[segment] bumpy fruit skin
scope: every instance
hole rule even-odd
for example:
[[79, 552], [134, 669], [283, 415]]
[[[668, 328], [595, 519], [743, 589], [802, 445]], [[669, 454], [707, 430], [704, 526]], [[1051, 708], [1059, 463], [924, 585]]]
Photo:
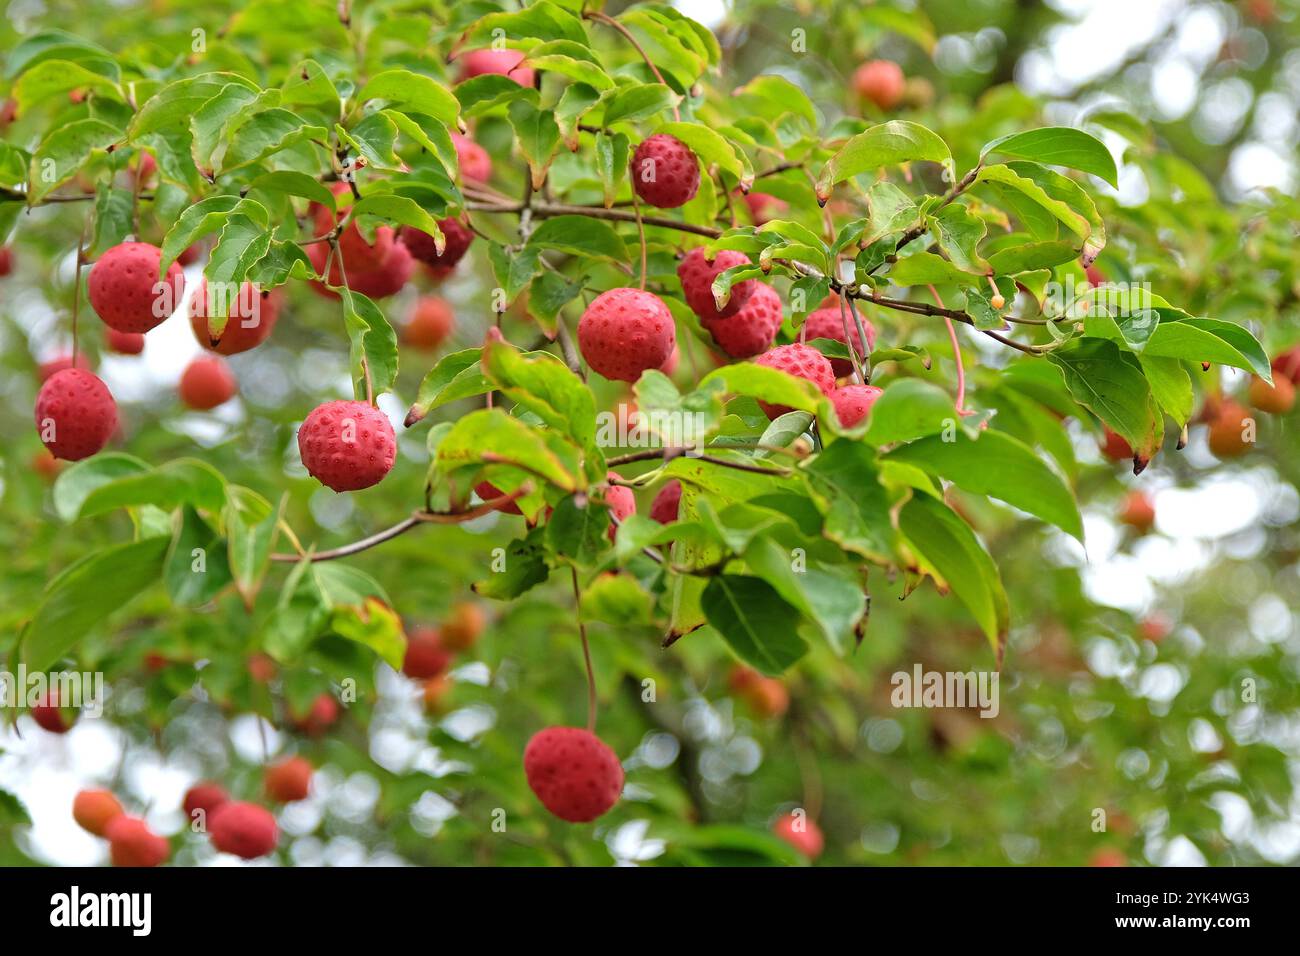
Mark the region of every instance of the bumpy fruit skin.
[[200, 355], [191, 361], [183, 372], [178, 385], [178, 391], [181, 401], [191, 409], [203, 411], [215, 408], [234, 397], [239, 388], [233, 374], [223, 359], [209, 355]]
[[[483, 481], [475, 486], [475, 492], [484, 502], [503, 497], [504, 493], [489, 482]], [[506, 504], [497, 506], [495, 510], [505, 514], [522, 515], [522, 511], [514, 501]]]
[[680, 481], [674, 479], [665, 485], [657, 494], [652, 503], [650, 511], [650, 518], [662, 524], [670, 524], [678, 519], [679, 510], [682, 487]]
[[1218, 407], [1209, 425], [1208, 442], [1211, 451], [1219, 458], [1228, 458], [1237, 457], [1249, 450], [1251, 443], [1246, 440], [1243, 434], [1246, 420], [1251, 418], [1250, 412], [1235, 401], [1225, 400]]
[[772, 833], [793, 847], [800, 853], [809, 859], [815, 859], [820, 856], [824, 848], [824, 837], [816, 823], [805, 815], [801, 815], [791, 812], [782, 816], [774, 823]]
[[118, 799], [110, 791], [102, 789], [87, 789], [79, 792], [74, 799], [72, 811], [74, 820], [86, 831], [97, 836], [104, 836], [108, 826], [113, 820], [125, 813]]
[[712, 283], [720, 273], [736, 266], [751, 264], [751, 260], [743, 253], [732, 250], [723, 250], [710, 262], [706, 257], [703, 247], [695, 247], [684, 257], [677, 270], [687, 304], [703, 321], [715, 321], [735, 315], [748, 302], [759, 283], [754, 279], [747, 279], [733, 285], [728, 303], [722, 310], [717, 309], [711, 289]]
[[182, 806], [187, 819], [192, 822], [196, 819], [196, 813], [202, 811], [208, 829], [211, 829], [214, 815], [218, 808], [229, 802], [229, 797], [225, 790], [217, 784], [209, 782], [200, 782], [189, 789], [184, 796]]
[[[838, 302], [834, 307], [817, 309], [810, 313], [805, 320], [806, 338], [812, 340], [819, 338], [829, 339], [847, 344], [844, 329], [844, 319], [847, 318], [854, 350], [860, 358], [866, 357], [874, 348], [876, 337], [874, 327], [864, 318], [862, 323], [866, 338], [865, 349], [852, 315], [846, 309], [842, 318]], [[853, 363], [848, 359], [831, 358], [830, 363], [837, 378], [849, 375], [853, 372]]]
[[267, 768], [265, 772], [265, 787], [267, 795], [272, 799], [279, 802], [292, 802], [305, 799], [309, 794], [313, 770], [310, 763], [303, 757], [293, 756]]
[[1280, 353], [1273, 359], [1271, 366], [1275, 379], [1279, 376], [1287, 378], [1294, 385], [1300, 387], [1300, 345], [1296, 345]]
[[415, 627], [408, 633], [407, 644], [401, 672], [417, 680], [426, 680], [443, 674], [449, 667], [454, 655], [451, 649], [446, 646], [438, 629], [433, 627]]
[[[756, 364], [778, 370], [813, 383], [823, 394], [830, 395], [835, 387], [835, 376], [829, 361], [817, 350], [799, 343], [776, 347], [755, 360]], [[787, 406], [776, 406], [760, 401], [763, 411], [773, 420], [793, 409]]]
[[[381, 266], [371, 269], [354, 270], [349, 264], [346, 268], [347, 286], [353, 291], [374, 299], [382, 299], [395, 294], [407, 284], [414, 272], [415, 262], [408, 248], [403, 243], [394, 243]], [[328, 248], [319, 243], [307, 247], [308, 257], [319, 274], [323, 270], [328, 259]], [[329, 285], [340, 286], [344, 285], [344, 276], [338, 262], [334, 260], [327, 277]], [[312, 282], [312, 289], [327, 299], [338, 299], [339, 295], [322, 283]]]
[[383, 479], [392, 468], [396, 451], [395, 435], [391, 423], [380, 410], [364, 402], [339, 400], [324, 403], [313, 410], [304, 421], [298, 433], [300, 456], [309, 473], [323, 484], [337, 492], [357, 490], [371, 487]]
[[117, 427], [118, 419], [116, 404], [106, 385], [92, 373], [79, 369], [67, 369], [52, 376], [39, 390], [35, 407], [35, 421], [37, 430], [49, 451], [57, 458], [69, 461], [77, 461], [97, 453], [103, 448]]
[[678, 346], [675, 342], [673, 349], [668, 358], [659, 368], [659, 371], [670, 377], [676, 373], [680, 360], [680, 351]]
[[470, 602], [458, 602], [444, 621], [441, 631], [443, 642], [447, 647], [455, 651], [466, 651], [474, 645], [486, 626], [486, 615], [478, 604]]
[[1259, 377], [1253, 378], [1248, 390], [1248, 396], [1252, 406], [1259, 410], [1275, 414], [1286, 414], [1294, 407], [1296, 398], [1296, 387], [1289, 379], [1282, 375], [1276, 375], [1272, 386]]
[[498, 74], [507, 76], [524, 87], [532, 87], [534, 83], [534, 73], [533, 68], [519, 65], [524, 58], [524, 52], [511, 49], [481, 49], [468, 52], [459, 57], [461, 81], [487, 74]]
[[270, 854], [274, 851], [278, 840], [278, 829], [273, 815], [263, 807], [248, 802], [229, 802], [220, 806], [210, 819], [209, 830], [211, 843], [218, 851], [233, 854], [244, 859], [252, 859]]
[[154, 833], [142, 819], [121, 815], [109, 822], [104, 835], [109, 841], [111, 862], [116, 867], [155, 867], [165, 862], [170, 854], [170, 846], [166, 839]]
[[177, 262], [171, 263], [161, 284], [159, 278], [161, 251], [157, 246], [138, 242], [124, 242], [106, 251], [92, 267], [87, 281], [89, 300], [96, 314], [109, 326], [122, 332], [145, 333], [159, 324], [182, 304], [185, 284], [183, 271]]
[[313, 701], [306, 714], [293, 720], [294, 726], [301, 732], [311, 737], [320, 737], [336, 722], [340, 714], [340, 705], [330, 693], [324, 692], [317, 696]]
[[623, 768], [614, 752], [595, 735], [583, 729], [568, 727], [551, 727], [538, 732], [529, 742], [524, 752], [524, 767], [529, 787], [550, 812], [561, 819], [575, 823], [589, 822], [604, 814], [618, 801], [624, 782]]
[[614, 288], [599, 295], [584, 312], [578, 327], [579, 349], [590, 367], [608, 379], [635, 382], [646, 369], [659, 369], [669, 358], [676, 343], [674, 322], [666, 305], [652, 293], [630, 288]]
[[454, 329], [455, 319], [452, 308], [446, 300], [435, 296], [425, 296], [418, 300], [409, 319], [402, 330], [402, 338], [404, 343], [415, 348], [426, 350], [434, 350], [443, 344]]
[[1131, 461], [1135, 454], [1130, 444], [1122, 436], [1108, 428], [1104, 428], [1104, 440], [1101, 446], [1102, 454], [1110, 460], [1118, 462]]
[[872, 60], [863, 63], [855, 71], [853, 77], [854, 88], [860, 97], [873, 103], [880, 109], [886, 111], [893, 110], [903, 99], [906, 89], [906, 80], [902, 70], [895, 62], [884, 60]]
[[269, 337], [279, 317], [282, 296], [279, 290], [260, 291], [253, 283], [244, 282], [233, 300], [227, 304], [228, 315], [224, 329], [215, 341], [209, 323], [211, 304], [206, 279], [202, 279], [191, 300], [190, 321], [196, 339], [202, 347], [226, 356], [242, 353], [259, 345]]
[[1120, 512], [1119, 521], [1131, 527], [1140, 534], [1146, 534], [1154, 527], [1156, 516], [1154, 505], [1150, 498], [1143, 492], [1135, 489], [1127, 494]]
[[[376, 228], [373, 242], [367, 242], [361, 233], [356, 222], [352, 221], [343, 229], [338, 238], [338, 249], [350, 278], [353, 271], [360, 272], [373, 271], [383, 266], [393, 248], [395, 234], [391, 226], [381, 225]], [[347, 210], [332, 211], [327, 207], [313, 202], [311, 208], [317, 235], [325, 235], [349, 214]], [[331, 187], [331, 191], [337, 196], [348, 194], [351, 187], [340, 181]]]
[[643, 141], [634, 152], [631, 173], [634, 190], [641, 199], [658, 208], [677, 208], [688, 202], [697, 194], [700, 178], [699, 163], [694, 153], [681, 141], [668, 134], [656, 134]]
[[453, 132], [450, 136], [457, 155], [458, 166], [462, 179], [472, 182], [485, 183], [490, 180], [492, 171], [492, 162], [487, 150], [467, 136]]
[[751, 218], [755, 226], [760, 226], [772, 219], [780, 216], [788, 210], [788, 203], [784, 200], [774, 196], [762, 193], [750, 192], [742, 197], [750, 212]]
[[758, 283], [745, 305], [734, 316], [714, 321], [702, 321], [703, 328], [708, 331], [719, 348], [728, 356], [735, 359], [745, 359], [761, 354], [770, 349], [781, 326], [783, 318], [782, 302], [778, 293], [766, 284]]
[[621, 476], [611, 470], [608, 474], [608, 479], [611, 483], [605, 491], [604, 502], [611, 513], [611, 525], [607, 532], [611, 542], [615, 539], [618, 525], [637, 512], [635, 496], [630, 488], [612, 483], [616, 480], [621, 480]]
[[850, 385], [834, 389], [830, 396], [831, 400], [841, 424], [845, 428], [853, 428], [868, 417], [872, 407], [883, 393], [883, 388], [867, 385]]
[[38, 369], [38, 377], [42, 383], [46, 382], [54, 375], [65, 370], [75, 368], [90, 371], [90, 364], [84, 353], [77, 355], [75, 359], [70, 354], [62, 354], [39, 364]]
[[105, 345], [107, 349], [118, 354], [127, 355], [138, 355], [143, 351], [145, 344], [145, 336], [141, 333], [128, 333], [105, 327]]

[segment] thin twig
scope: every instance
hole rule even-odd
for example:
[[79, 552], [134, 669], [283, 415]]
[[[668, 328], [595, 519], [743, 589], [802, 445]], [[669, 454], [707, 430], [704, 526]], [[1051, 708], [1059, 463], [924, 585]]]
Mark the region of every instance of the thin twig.
[[[613, 28], [623, 35], [641, 56], [648, 67], [661, 85], [667, 85], [665, 80], [658, 68], [630, 31], [618, 21], [599, 11], [587, 11], [582, 15], [587, 19], [603, 23]], [[675, 121], [680, 122], [681, 116], [678, 107], [675, 102], [672, 107]]]
[[576, 567], [571, 566], [572, 583], [575, 601], [575, 611], [583, 652], [588, 684], [588, 708], [587, 729], [588, 733], [594, 733], [596, 724], [597, 698], [595, 679], [588, 638], [585, 623], [582, 616], [580, 587]]

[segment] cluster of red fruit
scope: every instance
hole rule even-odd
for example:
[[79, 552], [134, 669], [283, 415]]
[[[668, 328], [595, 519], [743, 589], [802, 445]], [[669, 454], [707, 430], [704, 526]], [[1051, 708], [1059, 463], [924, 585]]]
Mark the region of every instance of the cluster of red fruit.
[[409, 677], [422, 683], [424, 707], [431, 713], [441, 713], [452, 684], [448, 674], [456, 654], [467, 651], [474, 646], [486, 625], [484, 612], [478, 604], [462, 601], [454, 606], [440, 627], [423, 625], [410, 628], [407, 635], [407, 645], [401, 671]]
[[[190, 788], [183, 797], [183, 810], [197, 832], [207, 832], [214, 849], [250, 860], [273, 853], [278, 842], [278, 828], [273, 814], [263, 806], [249, 802], [232, 800], [224, 789], [216, 783], [202, 782]], [[161, 865], [170, 857], [171, 845], [167, 839], [155, 833], [142, 818], [128, 816], [116, 796], [110, 790], [88, 789], [77, 793], [73, 805], [73, 817], [84, 830], [108, 840], [111, 860], [116, 867], [151, 867]], [[294, 756], [269, 766], [263, 775], [266, 797], [274, 802], [287, 803], [304, 799], [309, 795], [313, 769], [303, 757]]]

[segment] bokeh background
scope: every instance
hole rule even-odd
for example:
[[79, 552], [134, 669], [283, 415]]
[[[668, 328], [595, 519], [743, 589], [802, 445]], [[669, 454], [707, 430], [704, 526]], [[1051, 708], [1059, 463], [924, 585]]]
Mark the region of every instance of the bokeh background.
[[[1196, 426], [1184, 451], [1166, 447], [1139, 478], [1101, 458], [1094, 430], [1068, 419], [1088, 547], [1001, 508], [963, 502], [1001, 567], [1014, 615], [996, 720], [965, 710], [894, 710], [888, 677], [900, 669], [989, 669], [989, 648], [956, 606], [927, 587], [901, 603], [887, 585], [877, 595], [865, 641], [846, 659], [821, 646], [786, 677], [790, 708], [777, 718], [756, 716], [728, 692], [729, 655], [718, 639], [687, 637], [666, 653], [644, 607], [610, 604], [590, 629], [602, 701], [601, 734], [627, 762], [626, 799], [595, 827], [571, 829], [546, 817], [523, 784], [519, 755], [528, 736], [546, 723], [581, 723], [584, 679], [570, 600], [556, 583], [507, 606], [483, 603], [490, 625], [475, 650], [459, 659], [442, 713], [426, 713], [418, 685], [346, 647], [320, 646], [267, 690], [246, 673], [260, 630], [237, 600], [179, 616], [150, 592], [80, 648], [82, 665], [105, 671], [112, 692], [107, 715], [54, 737], [22, 715], [0, 729], [0, 863], [101, 864], [105, 846], [72, 823], [70, 801], [81, 786], [111, 784], [163, 834], [184, 829], [180, 797], [195, 779], [214, 778], [255, 797], [265, 756], [298, 749], [319, 766], [313, 798], [283, 810], [282, 864], [790, 863], [797, 857], [767, 833], [778, 813], [804, 806], [827, 833], [826, 863], [885, 865], [1084, 865], [1106, 853], [1135, 865], [1292, 864], [1300, 860], [1300, 667], [1300, 449], [1295, 416], [1261, 417], [1258, 445], [1238, 460], [1217, 461]], [[1195, 312], [1249, 324], [1272, 354], [1300, 340], [1297, 140], [1300, 135], [1300, 7], [1289, 0], [921, 0], [896, 3], [682, 0], [674, 6], [716, 30], [726, 51], [717, 97], [761, 72], [779, 72], [809, 92], [829, 123], [854, 105], [846, 77], [869, 56], [897, 60], [910, 79], [904, 115], [940, 131], [963, 167], [996, 134], [1036, 123], [1089, 124], [1122, 162], [1119, 190], [1091, 183], [1112, 237], [1098, 264], [1110, 279], [1139, 281]], [[399, 466], [380, 489], [338, 497], [304, 476], [293, 429], [316, 402], [350, 393], [345, 340], [337, 307], [299, 288], [268, 345], [233, 359], [241, 397], [212, 413], [187, 413], [175, 398], [178, 373], [199, 349], [183, 316], [166, 321], [139, 358], [101, 354], [96, 325], [82, 343], [122, 406], [127, 449], [151, 462], [195, 454], [272, 498], [287, 490], [289, 523], [324, 548], [361, 537], [402, 517], [422, 495], [423, 434], [402, 438]], [[129, 519], [120, 515], [61, 525], [30, 462], [39, 448], [30, 420], [39, 363], [66, 352], [77, 215], [49, 206], [17, 223], [15, 273], [0, 282], [0, 651], [6, 651], [48, 579], [90, 548], [129, 537]], [[421, 529], [356, 558], [410, 623], [437, 623], [518, 529], [518, 519], [495, 515], [459, 528]], [[9, 1], [0, 14], [0, 61], [23, 34], [60, 26], [151, 62], [168, 63], [197, 26], [214, 36], [236, 3]], [[476, 346], [489, 320], [490, 273], [481, 249], [439, 291], [458, 312], [452, 348]], [[284, 714], [311, 701], [339, 671], [353, 673], [359, 697], [319, 740], [284, 731]], [[1140, 485], [1155, 498], [1155, 531], [1142, 537], [1115, 521], [1125, 491]], [[407, 353], [397, 391], [380, 402], [398, 426], [432, 357]], [[1245, 373], [1213, 368], [1196, 381], [1200, 394], [1245, 393]], [[1003, 355], [980, 349], [971, 398], [994, 392]], [[235, 863], [194, 838], [177, 842], [178, 863]], [[887, 341], [935, 334], [873, 315]], [[931, 341], [937, 383], [951, 374], [941, 333]], [[387, 310], [400, 320], [418, 293], [409, 288]], [[488, 826], [498, 806], [511, 821], [504, 835]], [[3, 135], [30, 147], [22, 118]], [[314, 53], [310, 35], [276, 40]], [[791, 52], [792, 31], [806, 31], [806, 53]], [[655, 680], [657, 702], [642, 702], [644, 679]]]

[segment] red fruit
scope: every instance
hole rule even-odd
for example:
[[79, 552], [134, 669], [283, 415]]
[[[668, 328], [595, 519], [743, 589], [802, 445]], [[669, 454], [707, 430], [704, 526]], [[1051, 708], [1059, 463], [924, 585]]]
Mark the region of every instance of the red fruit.
[[1105, 276], [1095, 264], [1089, 264], [1085, 269], [1085, 273], [1088, 283], [1095, 288], [1104, 285], [1106, 281]]
[[1293, 385], [1300, 386], [1300, 345], [1296, 345], [1278, 354], [1273, 360], [1271, 364], [1275, 379], [1279, 376], [1289, 379]]
[[760, 718], [772, 718], [781, 716], [787, 711], [789, 704], [789, 693], [783, 682], [779, 678], [767, 677], [744, 665], [736, 664], [729, 675], [729, 685], [732, 692], [747, 704], [751, 711]]
[[112, 792], [102, 789], [90, 789], [79, 792], [74, 799], [72, 811], [74, 820], [86, 831], [97, 836], [104, 836], [108, 825], [124, 812], [120, 803]]
[[[338, 250], [350, 279], [353, 272], [364, 272], [377, 270], [383, 267], [394, 245], [394, 233], [391, 227], [382, 224], [376, 228], [373, 242], [367, 242], [361, 233], [356, 222], [352, 220], [338, 236]], [[313, 202], [311, 206], [317, 235], [323, 235], [329, 232], [348, 215], [347, 210], [332, 211], [327, 207]], [[350, 193], [350, 188], [345, 182], [334, 183], [331, 190], [337, 197]]]
[[311, 764], [302, 756], [293, 756], [268, 767], [265, 772], [265, 787], [267, 795], [272, 799], [279, 802], [291, 802], [305, 799], [309, 794], [313, 770]]
[[452, 651], [445, 645], [437, 628], [429, 627], [416, 627], [411, 630], [407, 638], [407, 646], [402, 667], [403, 673], [412, 678], [422, 680], [435, 677], [445, 672], [449, 667], [454, 655]]
[[84, 354], [77, 354], [75, 361], [71, 355], [64, 354], [39, 364], [38, 369], [38, 376], [42, 382], [48, 381], [53, 375], [65, 370], [75, 368], [85, 370], [90, 370], [90, 364]]
[[221, 852], [230, 853], [245, 859], [252, 859], [269, 854], [274, 851], [278, 840], [278, 829], [273, 815], [263, 807], [248, 802], [230, 802], [222, 805], [212, 816], [209, 827], [210, 839], [214, 848]]
[[1250, 443], [1244, 435], [1246, 424], [1251, 418], [1250, 412], [1234, 400], [1225, 400], [1219, 406], [1209, 425], [1208, 443], [1211, 450], [1218, 458], [1228, 458], [1240, 456], [1250, 449]]
[[616, 472], [610, 471], [607, 478], [611, 483], [605, 490], [604, 501], [611, 514], [611, 526], [608, 531], [611, 542], [615, 537], [617, 526], [637, 511], [634, 493], [628, 488], [611, 482], [622, 479]]
[[805, 815], [792, 812], [782, 816], [774, 823], [772, 833], [793, 847], [800, 853], [810, 859], [815, 859], [822, 853], [824, 846], [824, 837], [816, 823]]
[[396, 451], [395, 436], [391, 423], [380, 410], [364, 402], [339, 400], [325, 403], [312, 410], [299, 429], [298, 442], [302, 462], [311, 475], [336, 492], [363, 489], [377, 484], [392, 468]]
[[0, 277], [8, 276], [12, 272], [13, 260], [13, 254], [11, 249], [7, 246], [0, 246]]
[[118, 421], [116, 405], [106, 385], [92, 373], [79, 369], [67, 369], [52, 376], [39, 391], [35, 407], [35, 424], [42, 441], [56, 458], [71, 461], [77, 461], [93, 455], [103, 448], [117, 427]]
[[743, 199], [749, 210], [754, 225], [760, 226], [771, 219], [779, 217], [788, 210], [788, 203], [780, 198], [766, 194], [752, 192], [743, 195]]
[[883, 388], [867, 385], [850, 385], [834, 389], [830, 397], [841, 424], [845, 428], [852, 428], [868, 417], [872, 407], [883, 393]]
[[145, 343], [145, 335], [140, 333], [121, 332], [113, 328], [105, 327], [105, 344], [107, 349], [118, 354], [129, 355], [138, 355], [143, 351]]
[[498, 74], [507, 76], [525, 87], [532, 87], [534, 83], [534, 73], [533, 68], [519, 65], [524, 58], [524, 52], [511, 49], [481, 49], [468, 52], [457, 58], [460, 65], [460, 81], [487, 74]]
[[410, 346], [421, 349], [432, 350], [438, 348], [450, 335], [455, 325], [455, 318], [451, 306], [444, 299], [434, 296], [425, 296], [418, 300], [410, 318], [402, 330], [403, 341]]
[[16, 120], [18, 115], [18, 103], [13, 97], [9, 97], [0, 103], [0, 129], [2, 129]]
[[1119, 515], [1119, 521], [1133, 528], [1140, 534], [1144, 534], [1150, 531], [1154, 525], [1156, 516], [1154, 504], [1144, 491], [1134, 490], [1127, 494]]
[[651, 505], [650, 514], [652, 519], [662, 524], [670, 524], [678, 519], [682, 487], [680, 481], [674, 479], [669, 482], [658, 492]]
[[153, 867], [163, 864], [170, 856], [170, 845], [166, 839], [154, 833], [143, 820], [123, 815], [116, 817], [108, 823], [104, 834], [109, 841], [111, 862], [116, 867]]
[[273, 660], [265, 654], [259, 652], [250, 656], [247, 662], [247, 669], [250, 676], [255, 682], [266, 684], [276, 676], [276, 666]]
[[198, 261], [202, 253], [202, 246], [196, 243], [189, 246], [179, 254], [176, 260], [181, 266], [188, 266]]
[[659, 371], [666, 375], [671, 377], [676, 371], [678, 367], [680, 359], [680, 350], [675, 342], [672, 352], [667, 360], [659, 367]]
[[752, 263], [744, 253], [731, 250], [721, 250], [711, 262], [706, 258], [703, 247], [695, 247], [685, 257], [676, 270], [682, 285], [684, 296], [689, 307], [704, 321], [715, 321], [735, 315], [750, 299], [759, 284], [756, 279], [747, 279], [733, 285], [727, 305], [718, 310], [710, 287], [718, 275], [727, 269]]
[[224, 360], [216, 356], [200, 355], [192, 360], [183, 372], [178, 385], [179, 398], [187, 407], [197, 410], [210, 410], [233, 398], [238, 389], [237, 382]]
[[659, 369], [670, 356], [675, 345], [675, 325], [667, 306], [652, 293], [630, 288], [614, 288], [599, 295], [584, 312], [578, 326], [579, 349], [591, 368], [609, 379], [635, 382], [646, 369]]
[[455, 217], [439, 220], [439, 226], [444, 236], [445, 242], [443, 254], [438, 256], [433, 237], [426, 233], [408, 226], [402, 228], [399, 237], [414, 258], [432, 267], [443, 268], [453, 267], [464, 255], [475, 238], [474, 233]]
[[448, 617], [443, 623], [441, 634], [444, 645], [454, 651], [462, 651], [467, 650], [474, 645], [486, 626], [486, 617], [481, 607], [477, 604], [469, 602], [459, 602], [452, 609]]
[[48, 451], [44, 449], [33, 454], [30, 460], [32, 470], [46, 480], [52, 482], [61, 470], [63, 464]]
[[153, 245], [137, 242], [124, 242], [106, 251], [91, 269], [88, 279], [88, 292], [91, 305], [98, 316], [109, 326], [123, 332], [144, 333], [158, 325], [181, 305], [185, 283], [183, 271], [177, 262], [170, 263], [164, 280], [160, 280], [161, 249]]
[[323, 692], [314, 699], [306, 715], [294, 720], [294, 725], [302, 732], [312, 737], [322, 736], [338, 719], [340, 712], [340, 706], [333, 696], [327, 692]]
[[[506, 494], [486, 480], [475, 486], [475, 493], [485, 502], [502, 497]], [[497, 506], [496, 510], [506, 514], [523, 515], [520, 509], [514, 501], [503, 505]]]
[[1088, 865], [1092, 867], [1124, 867], [1128, 865], [1127, 859], [1121, 850], [1114, 848], [1104, 848], [1097, 851], [1090, 857]]
[[643, 141], [634, 152], [631, 169], [634, 190], [641, 199], [658, 208], [677, 208], [691, 200], [698, 190], [700, 175], [699, 165], [695, 154], [681, 141], [668, 134], [656, 134]]
[[1158, 643], [1168, 636], [1172, 629], [1173, 625], [1169, 618], [1161, 612], [1156, 611], [1139, 621], [1139, 633], [1142, 638], [1153, 643]]
[[905, 93], [906, 81], [902, 70], [895, 62], [884, 60], [872, 60], [863, 63], [856, 70], [853, 77], [854, 88], [860, 97], [873, 103], [880, 109], [887, 111], [894, 109], [902, 100]]
[[452, 132], [451, 137], [457, 156], [458, 166], [462, 179], [470, 182], [485, 183], [491, 178], [492, 168], [491, 158], [485, 148], [460, 133]]
[[[869, 321], [863, 319], [863, 330], [866, 335], [866, 345], [865, 350], [856, 323], [846, 306], [843, 319], [838, 302], [833, 308], [820, 308], [810, 313], [805, 320], [806, 338], [812, 340], [819, 338], [829, 339], [847, 344], [844, 329], [844, 319], [847, 319], [854, 350], [861, 359], [874, 349], [876, 335], [874, 328]], [[851, 374], [853, 370], [852, 362], [848, 359], [831, 358], [830, 362], [836, 377], [843, 377]]]
[[452, 689], [452, 681], [447, 675], [440, 675], [424, 682], [422, 692], [422, 699], [425, 710], [431, 714], [440, 714], [444, 712], [446, 705], [446, 697]]
[[524, 767], [529, 787], [552, 814], [571, 823], [589, 822], [604, 814], [618, 801], [624, 781], [623, 769], [615, 753], [595, 735], [583, 729], [568, 727], [551, 727], [538, 732], [529, 742], [524, 753]]
[[142, 152], [137, 161], [130, 169], [130, 175], [134, 181], [144, 184], [151, 183], [157, 170], [157, 163], [153, 155], [147, 152]]
[[189, 789], [183, 797], [183, 808], [187, 818], [193, 822], [196, 818], [195, 814], [201, 811], [204, 815], [205, 824], [210, 830], [215, 811], [229, 801], [229, 797], [225, 790], [217, 784], [208, 782], [200, 782]]
[[245, 352], [264, 342], [269, 336], [278, 319], [282, 296], [278, 290], [261, 291], [251, 281], [241, 284], [237, 293], [226, 303], [227, 319], [224, 327], [219, 335], [214, 335], [209, 318], [216, 310], [204, 278], [192, 297], [190, 321], [195, 337], [201, 346], [226, 356]]
[[1104, 439], [1101, 450], [1105, 457], [1115, 462], [1131, 461], [1134, 457], [1134, 452], [1130, 444], [1121, 435], [1104, 426]]
[[701, 323], [719, 347], [731, 358], [742, 359], [758, 355], [771, 348], [783, 319], [782, 304], [779, 294], [767, 284], [758, 283], [748, 301], [733, 317]]
[[[415, 266], [414, 260], [407, 246], [402, 243], [393, 243], [381, 267], [365, 270], [354, 270], [349, 264], [346, 276], [348, 289], [374, 299], [381, 299], [393, 295], [402, 289], [413, 275]], [[307, 247], [308, 257], [319, 274], [324, 269], [328, 256], [328, 249], [322, 244], [315, 244]], [[344, 276], [338, 262], [334, 260], [327, 278], [330, 285], [339, 286], [344, 285]], [[313, 284], [313, 288], [325, 298], [338, 299], [340, 295], [318, 282]]]
[[1271, 386], [1261, 378], [1254, 376], [1248, 390], [1248, 396], [1251, 403], [1256, 409], [1275, 414], [1286, 414], [1294, 407], [1296, 398], [1296, 387], [1286, 375], [1277, 374]]
[[[796, 343], [777, 347], [763, 354], [755, 360], [756, 364], [778, 370], [813, 383], [823, 394], [830, 395], [835, 387], [835, 376], [829, 361], [817, 350], [802, 344]], [[775, 406], [761, 401], [760, 405], [771, 420], [792, 410], [786, 406]]]

